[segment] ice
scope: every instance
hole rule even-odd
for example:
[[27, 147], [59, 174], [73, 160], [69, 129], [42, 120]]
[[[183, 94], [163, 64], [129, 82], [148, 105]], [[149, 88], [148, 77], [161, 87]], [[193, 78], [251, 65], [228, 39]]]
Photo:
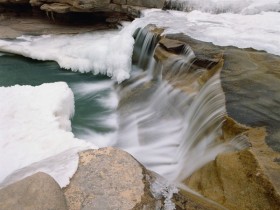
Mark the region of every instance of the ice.
[[[94, 74], [102, 74], [110, 76], [119, 83], [129, 78], [131, 69], [131, 59], [133, 50], [134, 40], [132, 36], [136, 29], [151, 24], [155, 24], [166, 29], [164, 33], [183, 33], [201, 41], [211, 42], [217, 45], [224, 46], [235, 46], [241, 48], [253, 48], [257, 50], [264, 50], [273, 54], [280, 55], [280, 13], [274, 11], [280, 11], [280, 7], [279, 0], [270, 0], [265, 2], [260, 0], [230, 1], [199, 1], [188, 0], [183, 2], [192, 4], [192, 9], [199, 9], [188, 12], [174, 11], [166, 11], [154, 9], [143, 11], [143, 17], [136, 19], [131, 23], [123, 22], [123, 29], [117, 30], [102, 31], [83, 34], [69, 35], [20, 36], [15, 40], [0, 40], [0, 51], [5, 52], [18, 54], [35, 59], [42, 60], [51, 60], [55, 61], [63, 68], [84, 73], [91, 72]], [[215, 9], [229, 12], [215, 14], [211, 11]], [[226, 10], [224, 7], [231, 8]]]
[[133, 48], [134, 40], [131, 34], [121, 33], [117, 30], [110, 31], [105, 31], [74, 35], [55, 35], [33, 36], [22, 36], [12, 41], [4, 40], [0, 40], [0, 50], [6, 52], [14, 53], [42, 61], [51, 60], [56, 61], [62, 68], [69, 69], [73, 71], [78, 71], [83, 73], [88, 72], [92, 72], [95, 74], [102, 74], [107, 75], [120, 82], [128, 78], [131, 67], [131, 56]]
[[175, 8], [180, 10], [189, 11], [197, 10], [205, 12], [214, 13], [230, 13], [253, 14], [257, 14], [266, 11], [279, 12], [280, 10], [280, 1], [278, 0], [222, 0], [206, 0], [202, 1], [194, 0], [172, 0], [168, 1], [171, 5], [172, 8]]
[[228, 13], [214, 14], [198, 11], [193, 11], [188, 13], [184, 12], [176, 11], [148, 10], [143, 12], [143, 17], [135, 21], [135, 25], [155, 24], [159, 27], [165, 28], [165, 34], [183, 33], [199, 40], [213, 43], [220, 46], [235, 46], [241, 48], [253, 48], [257, 50], [264, 50], [273, 54], [280, 55], [280, 26], [280, 13], [272, 12], [264, 12], [254, 15], [248, 15]]
[[[23, 178], [26, 174], [17, 172], [17, 170], [28, 171], [29, 174], [36, 171], [40, 168], [42, 168], [56, 179], [62, 187], [69, 183], [69, 179], [75, 171], [77, 167], [78, 159], [77, 152], [83, 150], [91, 148], [97, 148], [95, 145], [75, 138], [71, 130], [71, 124], [70, 119], [74, 112], [74, 98], [71, 90], [64, 81], [56, 83], [48, 83], [38, 86], [24, 86], [0, 87], [0, 164], [1, 168], [0, 179], [0, 186], [4, 186], [8, 182], [2, 182], [5, 178], [15, 172], [18, 178]], [[55, 161], [45, 161], [55, 156]], [[22, 169], [28, 166], [33, 170]], [[65, 153], [67, 151], [69, 158], [66, 158]], [[36, 168], [31, 166], [36, 163]]]

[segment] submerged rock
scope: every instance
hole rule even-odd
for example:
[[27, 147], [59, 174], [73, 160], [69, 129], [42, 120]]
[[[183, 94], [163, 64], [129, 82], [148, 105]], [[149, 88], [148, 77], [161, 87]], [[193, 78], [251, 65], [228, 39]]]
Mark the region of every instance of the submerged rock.
[[49, 209], [54, 210], [67, 210], [65, 198], [62, 191], [59, 186], [52, 177], [44, 173], [39, 172], [20, 181], [10, 185], [0, 190], [0, 209], [3, 210], [45, 210]]

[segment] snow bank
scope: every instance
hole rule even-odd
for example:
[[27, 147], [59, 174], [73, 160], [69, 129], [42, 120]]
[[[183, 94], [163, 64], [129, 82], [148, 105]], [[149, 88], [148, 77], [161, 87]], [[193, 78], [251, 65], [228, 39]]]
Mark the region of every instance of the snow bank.
[[[65, 186], [69, 181], [69, 179], [76, 170], [78, 159], [77, 152], [89, 148], [96, 148], [93, 144], [87, 143], [83, 140], [75, 139], [71, 129], [70, 117], [74, 114], [74, 98], [71, 89], [63, 82], [44, 84], [36, 87], [28, 86], [24, 86], [0, 87], [0, 164], [1, 168], [0, 179], [0, 185], [4, 186], [8, 181], [2, 182], [5, 178], [15, 172], [17, 175], [11, 177], [18, 177], [12, 179], [14, 181], [28, 175], [32, 172], [36, 172], [40, 168], [51, 175], [58, 181], [61, 186]], [[50, 158], [55, 156], [55, 161], [47, 160]], [[29, 166], [29, 170], [23, 169]], [[15, 171], [21, 169], [21, 173]], [[33, 164], [32, 168], [29, 164]]]

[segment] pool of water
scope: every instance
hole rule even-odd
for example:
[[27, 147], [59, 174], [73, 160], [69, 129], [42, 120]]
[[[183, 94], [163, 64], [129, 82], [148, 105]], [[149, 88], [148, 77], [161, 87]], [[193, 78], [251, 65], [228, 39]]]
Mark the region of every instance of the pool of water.
[[61, 81], [66, 82], [73, 92], [75, 99], [75, 114], [72, 120], [72, 130], [75, 136], [79, 138], [88, 139], [92, 138], [93, 134], [100, 135], [107, 134], [115, 131], [116, 126], [114, 114], [116, 101], [113, 91], [113, 82], [108, 77], [100, 75], [94, 75], [90, 73], [84, 74], [61, 69], [56, 62], [48, 61], [42, 62], [19, 56], [7, 54], [0, 56], [0, 86], [27, 85], [36, 86], [45, 83], [51, 83]]

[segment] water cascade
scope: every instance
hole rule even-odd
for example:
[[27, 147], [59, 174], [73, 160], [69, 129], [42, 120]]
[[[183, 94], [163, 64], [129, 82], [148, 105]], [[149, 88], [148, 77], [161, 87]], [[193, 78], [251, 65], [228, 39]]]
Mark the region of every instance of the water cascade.
[[[231, 143], [224, 143], [220, 141], [221, 135], [221, 127], [225, 114], [225, 99], [220, 83], [219, 73], [222, 67], [222, 58], [214, 63], [201, 64], [199, 59], [188, 45], [184, 44], [178, 52], [174, 53], [164, 49], [164, 30], [153, 25], [135, 30], [137, 25], [142, 25], [146, 22], [139, 19], [119, 32], [99, 32], [92, 34], [69, 36], [63, 36], [21, 37], [14, 41], [1, 39], [0, 44], [2, 51], [19, 54], [36, 59], [57, 61], [63, 68], [69, 68], [74, 71], [100, 73], [108, 75], [122, 84], [115, 84], [110, 81], [92, 83], [88, 82], [71, 85], [79, 105], [75, 108], [78, 119], [73, 121], [73, 130], [76, 137], [98, 147], [113, 146], [126, 150], [147, 167], [172, 181], [180, 182], [208, 161], [213, 160], [218, 153], [237, 148]], [[38, 159], [36, 164], [29, 167], [25, 164], [14, 168], [19, 170], [9, 176], [5, 183], [12, 182], [37, 170], [44, 168], [48, 171], [55, 171], [53, 167], [49, 168], [47, 164], [52, 157], [47, 154], [42, 159]], [[106, 110], [101, 112], [104, 116], [89, 113], [88, 109], [83, 110], [80, 106], [96, 108], [95, 103], [103, 104]], [[129, 41], [119, 52], [118, 44], [124, 41], [127, 37]], [[98, 128], [98, 133], [93, 125], [103, 123], [106, 128]], [[104, 96], [96, 101], [92, 99], [102, 91]], [[133, 30], [135, 42], [132, 56], [132, 35]], [[52, 41], [47, 50], [41, 51], [50, 40]], [[92, 41], [92, 46], [85, 46], [87, 41]], [[67, 46], [73, 41], [78, 44], [74, 46]], [[64, 161], [58, 163], [59, 167], [63, 167]], [[60, 168], [55, 176], [61, 176]], [[62, 186], [67, 184], [67, 180], [63, 180]], [[63, 155], [66, 150], [62, 149], [61, 154]], [[130, 76], [129, 80], [122, 81]], [[105, 43], [108, 38], [110, 43]], [[32, 163], [32, 156], [29, 161]]]
[[[13, 39], [0, 39], [0, 189], [25, 177], [40, 171], [50, 174], [62, 188], [67, 186], [70, 179], [77, 170], [79, 159], [78, 152], [112, 146], [128, 152], [148, 169], [159, 174], [154, 184], [145, 174], [146, 183], [151, 184], [150, 191], [168, 198], [168, 210], [175, 208], [171, 201], [172, 194], [177, 191], [176, 186], [188, 190], [185, 184], [205, 196], [227, 207], [243, 205], [244, 209], [259, 207], [263, 209], [273, 209], [265, 206], [258, 206], [260, 202], [275, 202], [276, 210], [279, 202], [279, 191], [274, 190], [271, 180], [279, 186], [277, 178], [279, 158], [279, 119], [277, 110], [279, 106], [278, 69], [280, 50], [280, 0], [209, 0], [205, 1], [189, 0], [167, 0], [164, 9], [149, 9], [141, 11], [141, 17], [135, 19], [131, 22], [118, 22], [118, 28], [75, 34], [24, 35]], [[246, 192], [246, 196], [239, 196], [239, 192]], [[229, 151], [236, 151], [227, 154], [217, 155]], [[144, 182], [141, 177], [144, 173], [140, 173], [140, 182]], [[213, 160], [209, 165], [203, 166]]]
[[[221, 135], [221, 127], [225, 114], [225, 101], [224, 94], [221, 87], [219, 73], [221, 66], [219, 63], [214, 67], [215, 74], [206, 81], [202, 81], [203, 76], [210, 70], [195, 67], [195, 62], [196, 58], [191, 48], [184, 46], [178, 56], [174, 56], [164, 61], [155, 61], [153, 56], [155, 51], [160, 46], [155, 44], [155, 40], [159, 41], [159, 34], [154, 31], [161, 31], [152, 26], [149, 26], [137, 31], [134, 53], [135, 67], [131, 79], [121, 84], [118, 89], [118, 93], [120, 98], [118, 111], [119, 117], [119, 122], [118, 139], [115, 146], [124, 149], [134, 156], [148, 168], [162, 175], [172, 181], [181, 181], [203, 165], [211, 160], [213, 160], [218, 153], [233, 149], [232, 145], [222, 143], [218, 139]], [[151, 54], [147, 65], [147, 57], [143, 59], [143, 54]], [[136, 49], [141, 46], [143, 49]]]

